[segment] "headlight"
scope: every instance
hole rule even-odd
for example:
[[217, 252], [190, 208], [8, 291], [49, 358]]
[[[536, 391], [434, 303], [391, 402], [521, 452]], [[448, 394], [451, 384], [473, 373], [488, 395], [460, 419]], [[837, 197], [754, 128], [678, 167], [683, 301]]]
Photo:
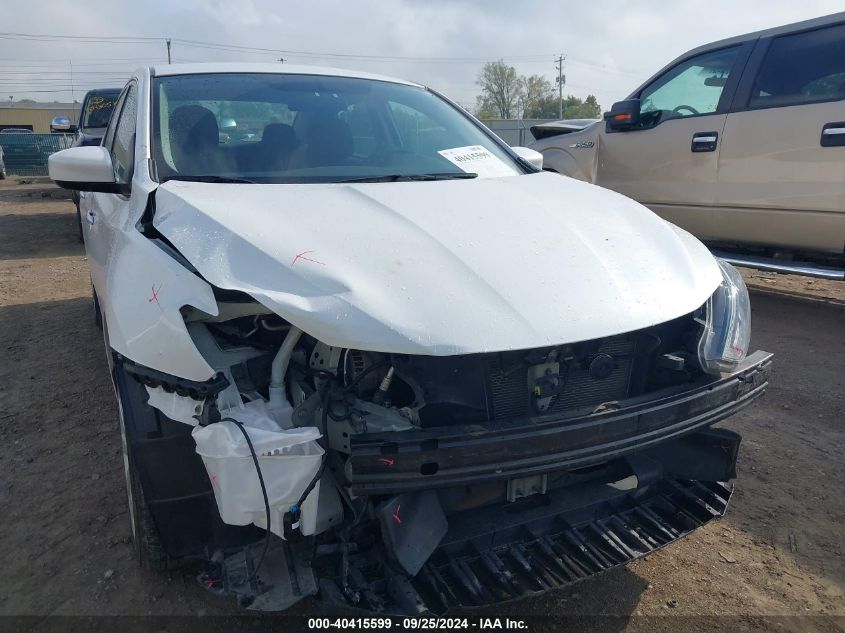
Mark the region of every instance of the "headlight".
[[739, 272], [731, 265], [721, 260], [717, 260], [722, 272], [723, 280], [712, 296], [708, 299], [706, 320], [703, 333], [698, 346], [698, 357], [703, 370], [708, 373], [713, 374], [732, 371], [746, 356], [750, 340], [750, 301], [746, 285]]

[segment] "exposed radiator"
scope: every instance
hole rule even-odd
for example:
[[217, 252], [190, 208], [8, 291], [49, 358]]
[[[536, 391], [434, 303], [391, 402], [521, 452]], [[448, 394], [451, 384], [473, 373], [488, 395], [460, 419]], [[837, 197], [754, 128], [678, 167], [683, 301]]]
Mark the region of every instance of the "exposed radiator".
[[[568, 366], [561, 364], [562, 391], [546, 413], [553, 414], [576, 408], [599, 405], [605, 402], [622, 399], [629, 396], [636, 343], [632, 335], [622, 335], [605, 339], [596, 353], [610, 355], [617, 364], [607, 378], [597, 379], [590, 375], [589, 369], [573, 362]], [[504, 420], [538, 414], [531, 408], [527, 377], [527, 367], [521, 367], [506, 373], [503, 369], [499, 355], [489, 355], [488, 364], [490, 391], [493, 407], [493, 420]]]

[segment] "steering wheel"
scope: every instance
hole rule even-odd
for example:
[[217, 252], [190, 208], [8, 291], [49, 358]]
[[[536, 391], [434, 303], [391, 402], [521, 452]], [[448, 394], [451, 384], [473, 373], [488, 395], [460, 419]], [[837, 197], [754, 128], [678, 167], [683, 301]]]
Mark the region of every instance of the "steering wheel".
[[701, 113], [691, 106], [687, 105], [679, 105], [671, 111], [677, 114], [682, 115], [680, 111], [683, 110], [688, 110], [691, 114], [695, 115], [699, 115]]

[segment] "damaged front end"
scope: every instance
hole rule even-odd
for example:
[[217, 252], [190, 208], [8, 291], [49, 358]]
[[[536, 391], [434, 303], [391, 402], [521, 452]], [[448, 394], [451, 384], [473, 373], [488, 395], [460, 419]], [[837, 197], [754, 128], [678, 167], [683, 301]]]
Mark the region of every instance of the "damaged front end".
[[128, 439], [146, 500], [164, 548], [171, 557], [203, 560], [202, 583], [212, 591], [236, 595], [242, 607], [279, 611], [314, 593], [328, 603], [393, 614], [413, 614], [503, 602], [574, 582], [654, 551], [726, 512], [740, 439], [736, 433], [709, 427], [755, 401], [767, 388], [772, 355], [735, 353], [716, 371], [710, 363], [725, 348], [747, 345], [745, 334], [718, 327], [719, 298], [680, 318], [625, 334], [535, 349], [446, 356], [396, 354], [330, 346], [307, 334], [240, 292], [216, 290], [217, 316], [187, 306], [181, 312], [193, 344], [214, 371], [214, 378], [200, 383], [168, 376], [119, 357], [116, 371]]

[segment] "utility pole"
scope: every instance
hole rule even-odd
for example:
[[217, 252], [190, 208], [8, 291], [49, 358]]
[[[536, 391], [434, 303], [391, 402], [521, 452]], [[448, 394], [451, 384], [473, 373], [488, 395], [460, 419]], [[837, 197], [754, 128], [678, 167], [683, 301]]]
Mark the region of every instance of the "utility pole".
[[73, 78], [73, 71], [72, 60], [69, 60], [70, 70], [70, 79], [72, 98], [71, 102], [74, 103], [75, 101], [74, 87]]
[[563, 113], [564, 109], [563, 102], [563, 87], [565, 83], [565, 76], [563, 73], [563, 62], [565, 59], [565, 55], [561, 54], [557, 60], [556, 58], [558, 74], [557, 82], [559, 91], [559, 119], [563, 119]]
[[171, 64], [171, 39], [166, 39], [167, 54], [168, 64]]

